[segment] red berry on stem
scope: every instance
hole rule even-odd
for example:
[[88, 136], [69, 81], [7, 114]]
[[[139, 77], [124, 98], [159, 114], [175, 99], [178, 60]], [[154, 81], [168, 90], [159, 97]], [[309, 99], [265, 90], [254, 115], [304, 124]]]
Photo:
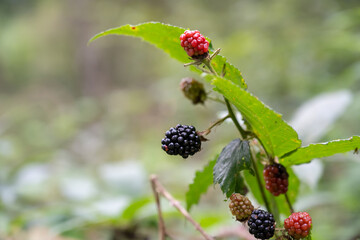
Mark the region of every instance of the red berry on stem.
[[263, 172], [265, 182], [266, 186], [266, 189], [275, 196], [286, 193], [288, 189], [288, 178], [289, 176], [284, 166], [278, 163], [266, 166]]
[[296, 239], [304, 238], [309, 235], [312, 225], [312, 220], [310, 216], [307, 212], [295, 212], [297, 213], [292, 213], [284, 222], [284, 226], [289, 235]]
[[180, 36], [181, 44], [181, 45], [190, 57], [195, 58], [199, 58], [206, 57], [208, 53], [208, 49], [209, 43], [205, 38], [206, 37], [202, 36], [198, 30], [193, 31], [187, 30]]

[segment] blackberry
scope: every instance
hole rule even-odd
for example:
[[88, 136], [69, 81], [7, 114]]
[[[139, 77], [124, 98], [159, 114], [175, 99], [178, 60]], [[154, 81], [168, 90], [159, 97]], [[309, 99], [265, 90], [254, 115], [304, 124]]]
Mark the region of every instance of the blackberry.
[[312, 220], [310, 216], [307, 212], [295, 212], [297, 213], [292, 213], [284, 222], [284, 226], [287, 231], [289, 235], [296, 239], [305, 238], [309, 233], [311, 229], [312, 225]]
[[161, 140], [162, 148], [167, 154], [172, 155], [179, 155], [186, 159], [189, 155], [193, 155], [200, 150], [201, 146], [201, 140], [199, 135], [198, 135], [194, 126], [182, 125], [178, 124], [175, 128], [170, 128], [165, 134], [165, 138]]
[[270, 239], [274, 234], [275, 230], [275, 226], [276, 224], [274, 218], [272, 214], [266, 211], [258, 209], [257, 209], [252, 212], [252, 213], [249, 220], [248, 219], [249, 232], [255, 236], [255, 238], [264, 240], [266, 239]]
[[275, 196], [286, 193], [288, 189], [288, 179], [289, 175], [286, 170], [286, 169], [283, 165], [275, 163], [275, 164], [270, 165], [266, 166], [263, 172], [266, 188], [269, 192]]
[[195, 59], [201, 59], [205, 58], [208, 54], [208, 51], [209, 43], [201, 33], [197, 30], [193, 31], [187, 30], [180, 36], [181, 43], [181, 47], [182, 46], [189, 56]]
[[207, 97], [207, 95], [204, 88], [204, 85], [201, 83], [192, 78], [188, 78], [183, 78], [180, 83], [180, 87], [186, 98], [187, 98], [192, 101], [193, 105], [194, 104], [200, 103], [203, 104]]
[[253, 205], [247, 197], [242, 195], [238, 193], [235, 193], [231, 195], [230, 200], [229, 207], [232, 214], [233, 215], [237, 218], [235, 219], [241, 222], [245, 221], [249, 218], [251, 214], [254, 209]]

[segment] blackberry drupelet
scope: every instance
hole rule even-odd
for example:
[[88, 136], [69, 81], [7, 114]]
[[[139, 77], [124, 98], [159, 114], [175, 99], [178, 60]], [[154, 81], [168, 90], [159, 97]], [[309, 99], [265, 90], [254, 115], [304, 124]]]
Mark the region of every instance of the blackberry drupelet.
[[229, 207], [231, 211], [232, 215], [234, 215], [238, 221], [243, 222], [247, 220], [250, 216], [254, 208], [252, 204], [248, 198], [238, 193], [235, 193], [231, 195], [230, 200]]
[[274, 218], [272, 214], [266, 211], [258, 209], [257, 209], [252, 212], [252, 213], [248, 221], [249, 231], [249, 232], [255, 236], [255, 238], [265, 240], [265, 239], [269, 239], [274, 235], [275, 229], [275, 222]]
[[275, 196], [286, 193], [288, 189], [288, 178], [289, 176], [287, 172], [285, 167], [283, 165], [275, 163], [275, 164], [270, 165], [266, 166], [263, 172], [266, 188], [269, 192]]
[[201, 140], [199, 135], [198, 135], [194, 126], [182, 125], [178, 124], [175, 128], [170, 128], [165, 134], [165, 138], [161, 140], [162, 148], [167, 154], [172, 155], [179, 155], [183, 157], [183, 158], [187, 158], [189, 155], [193, 155], [201, 149]]
[[295, 212], [290, 215], [289, 218], [285, 219], [284, 224], [285, 229], [286, 229], [289, 235], [296, 239], [304, 238], [309, 235], [312, 225], [312, 220], [310, 216], [307, 212]]

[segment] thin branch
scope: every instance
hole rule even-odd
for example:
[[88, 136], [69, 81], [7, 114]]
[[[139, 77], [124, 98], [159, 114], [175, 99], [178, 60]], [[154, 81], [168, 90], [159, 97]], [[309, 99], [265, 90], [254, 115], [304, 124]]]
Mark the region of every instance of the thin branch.
[[[201, 227], [190, 215], [180, 204], [177, 200], [173, 198], [173, 197], [162, 185], [159, 181], [156, 175], [152, 175], [150, 178], [152, 186], [155, 191], [156, 195], [160, 194], [168, 200], [188, 221], [192, 223], [196, 230], [200, 232], [203, 237], [207, 240], [215, 240], [215, 239], [206, 233]], [[159, 230], [161, 230], [159, 226]], [[160, 222], [160, 217], [159, 220]]]
[[158, 192], [157, 187], [154, 181], [153, 180], [153, 176], [151, 176], [151, 182], [152, 188], [155, 198], [157, 209], [158, 214], [158, 218], [159, 224], [158, 223], [159, 233], [159, 240], [165, 240], [166, 236], [166, 230], [164, 222], [162, 215], [161, 206]]
[[213, 123], [212, 124], [212, 125], [205, 130], [198, 133], [201, 134], [202, 136], [206, 135], [205, 136], [209, 134], [210, 133], [211, 133], [212, 128], [213, 128], [218, 125], [222, 124], [226, 119], [230, 118], [230, 115], [226, 115], [226, 116], [220, 119]]

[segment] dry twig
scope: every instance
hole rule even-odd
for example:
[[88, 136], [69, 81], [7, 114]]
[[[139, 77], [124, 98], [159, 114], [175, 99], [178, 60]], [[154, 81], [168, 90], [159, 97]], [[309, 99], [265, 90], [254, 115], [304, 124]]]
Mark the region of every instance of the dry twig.
[[164, 222], [162, 215], [159, 197], [159, 195], [161, 195], [167, 199], [186, 219], [194, 225], [195, 229], [200, 232], [203, 237], [207, 240], [215, 240], [215, 239], [206, 233], [201, 227], [180, 204], [162, 185], [158, 180], [157, 176], [155, 175], [151, 175], [150, 179], [153, 191], [155, 196], [158, 213], [159, 223], [159, 231], [160, 235], [159, 239], [161, 240], [165, 240], [165, 237], [169, 235], [166, 232], [166, 230]]

